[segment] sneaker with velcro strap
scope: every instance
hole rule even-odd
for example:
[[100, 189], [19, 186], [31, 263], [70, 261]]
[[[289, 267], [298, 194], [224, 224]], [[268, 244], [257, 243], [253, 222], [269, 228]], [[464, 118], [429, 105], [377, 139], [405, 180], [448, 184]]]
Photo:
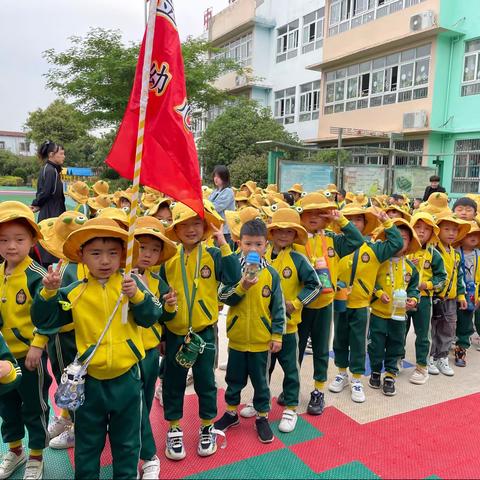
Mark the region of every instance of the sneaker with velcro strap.
[[27, 462], [27, 457], [23, 449], [20, 455], [16, 455], [14, 451], [9, 451], [4, 455], [2, 460], [0, 464], [0, 480], [6, 479], [10, 477], [18, 468]]
[[388, 396], [392, 396], [396, 395], [395, 380], [396, 379], [390, 376], [385, 376], [383, 382], [383, 386], [382, 390], [384, 395]]
[[142, 472], [141, 477], [142, 480], [155, 480], [159, 479], [160, 473], [160, 460], [156, 455], [150, 460], [143, 462], [141, 469]]
[[430, 375], [439, 375], [440, 372], [438, 368], [437, 363], [433, 358], [434, 357], [430, 357], [428, 361], [427, 370]]
[[43, 460], [29, 459], [26, 464], [24, 473], [23, 480], [41, 480], [43, 477], [43, 473], [44, 465]]
[[270, 425], [266, 416], [259, 416], [255, 421], [255, 426], [257, 433], [258, 440], [262, 443], [271, 443], [274, 438]]
[[240, 421], [237, 412], [231, 412], [227, 411], [221, 418], [214, 423], [214, 428], [224, 432], [230, 428], [239, 425]]
[[372, 372], [370, 376], [369, 381], [368, 383], [370, 387], [376, 389], [380, 389], [381, 387], [381, 373], [376, 372]]
[[61, 416], [54, 416], [50, 421], [48, 427], [48, 431], [50, 439], [52, 439], [58, 436], [73, 424], [70, 418], [65, 418]]
[[253, 405], [253, 403], [247, 403], [245, 407], [240, 410], [240, 416], [244, 418], [252, 418], [256, 416], [258, 414], [257, 413]]
[[66, 449], [73, 448], [75, 444], [75, 437], [74, 428], [73, 424], [65, 430], [59, 435], [51, 439], [49, 443], [50, 448], [57, 449]]
[[284, 433], [288, 433], [292, 432], [295, 428], [298, 418], [297, 413], [293, 410], [289, 409], [285, 409], [282, 414], [282, 418], [278, 426], [279, 431]]
[[353, 402], [357, 403], [361, 403], [365, 402], [366, 399], [362, 382], [358, 379], [354, 379], [351, 383], [351, 398]]
[[167, 458], [178, 461], [184, 459], [186, 455], [183, 439], [183, 431], [178, 427], [174, 427], [169, 429], [167, 433], [165, 454]]
[[200, 428], [199, 435], [199, 441], [197, 451], [198, 455], [204, 457], [212, 455], [216, 452], [217, 448], [217, 435], [220, 435], [224, 437], [224, 443], [225, 441], [225, 435], [223, 431], [218, 430], [214, 428], [214, 425], [208, 425]]
[[426, 383], [429, 377], [428, 369], [417, 366], [410, 377], [409, 376], [409, 380], [412, 384], [421, 385], [422, 385]]
[[343, 372], [339, 372], [335, 377], [335, 379], [330, 383], [328, 387], [329, 391], [333, 392], [334, 393], [340, 393], [349, 383], [349, 379], [348, 374]]

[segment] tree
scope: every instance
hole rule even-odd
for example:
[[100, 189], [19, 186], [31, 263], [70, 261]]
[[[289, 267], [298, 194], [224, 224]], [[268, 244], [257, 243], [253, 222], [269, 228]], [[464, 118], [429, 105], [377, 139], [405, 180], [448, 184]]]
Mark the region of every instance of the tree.
[[[91, 28], [85, 37], [76, 36], [70, 37], [71, 47], [64, 52], [58, 52], [53, 49], [46, 50], [43, 55], [52, 66], [46, 75], [48, 87], [63, 97], [73, 101], [73, 105], [86, 115], [91, 127], [119, 125], [127, 105], [133, 83], [140, 45], [132, 43], [126, 47], [122, 41], [121, 31], [98, 28]], [[209, 55], [218, 51], [205, 41], [189, 38], [182, 44], [182, 52], [184, 57], [187, 94], [194, 107], [208, 110], [213, 106], [220, 105], [229, 97], [227, 93], [216, 88], [213, 84], [218, 77], [231, 70], [242, 70], [235, 61], [221, 57], [209, 59]]]
[[263, 108], [251, 101], [241, 100], [228, 108], [212, 122], [208, 126], [199, 142], [199, 150], [205, 170], [206, 176], [210, 176], [215, 165], [221, 164], [229, 166], [238, 158], [244, 155], [265, 156], [265, 147], [255, 144], [259, 141], [270, 140], [291, 144], [298, 144], [297, 138], [285, 130], [283, 126], [273, 119], [269, 108]]
[[266, 155], [261, 156], [248, 154], [242, 154], [233, 161], [229, 166], [231, 180], [231, 184], [238, 187], [249, 180], [253, 180], [257, 182], [257, 186], [262, 187], [266, 187], [268, 174], [267, 161]]
[[87, 124], [82, 114], [71, 105], [60, 99], [54, 101], [45, 109], [40, 108], [35, 111], [30, 113], [25, 124], [27, 131], [27, 137], [38, 145], [42, 143], [46, 140], [50, 140], [63, 145], [71, 144], [87, 134]]

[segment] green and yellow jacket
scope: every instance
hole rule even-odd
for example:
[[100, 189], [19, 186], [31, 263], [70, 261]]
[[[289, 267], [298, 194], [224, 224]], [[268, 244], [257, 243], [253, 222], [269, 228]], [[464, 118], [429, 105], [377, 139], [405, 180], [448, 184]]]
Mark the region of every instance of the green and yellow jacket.
[[[93, 349], [115, 307], [121, 292], [122, 276], [121, 272], [115, 272], [104, 285], [89, 273], [86, 279], [74, 283], [57, 291], [53, 291], [42, 289], [32, 303], [32, 320], [40, 332], [44, 333], [71, 323], [74, 325], [77, 350], [81, 361], [85, 360]], [[158, 299], [148, 292], [134, 276], [139, 290], [129, 302], [128, 322], [122, 324], [122, 305], [118, 308], [111, 324], [88, 368], [88, 374], [100, 380], [116, 378], [126, 372], [143, 358], [145, 353], [139, 326], [147, 328], [158, 322], [163, 312], [162, 307]]]
[[14, 357], [18, 359], [25, 358], [31, 345], [43, 349], [48, 341], [48, 337], [35, 332], [30, 312], [33, 300], [37, 293], [43, 288], [42, 281], [43, 277], [46, 273], [45, 269], [27, 256], [9, 275], [5, 275], [5, 262], [0, 265], [0, 329], [7, 344]]
[[295, 251], [290, 246], [284, 249], [277, 254], [273, 253], [273, 247], [269, 246], [266, 253], [265, 258], [280, 276], [281, 287], [285, 300], [291, 302], [296, 310], [290, 314], [286, 313], [287, 317], [286, 333], [295, 333], [298, 329], [298, 325], [301, 321], [301, 312], [304, 305], [307, 305], [319, 295], [321, 287], [316, 272], [310, 264], [305, 256]]
[[[195, 286], [195, 296], [192, 307], [191, 320], [193, 330], [199, 332], [216, 323], [218, 319], [219, 302], [218, 297], [218, 288], [220, 283], [228, 285], [236, 284], [241, 277], [240, 266], [238, 260], [228, 245], [223, 245], [220, 249], [215, 247], [208, 247], [202, 242], [187, 255], [183, 253], [183, 245], [179, 245], [177, 254], [161, 266], [160, 275], [164, 282], [177, 292], [177, 312], [174, 318], [167, 322], [165, 326], [171, 332], [180, 336], [186, 335], [189, 329], [189, 311], [187, 297], [191, 296]], [[182, 256], [185, 265], [186, 285], [184, 285], [182, 270]]]
[[450, 245], [449, 252], [442, 243], [438, 243], [437, 249], [443, 260], [447, 277], [442, 291], [439, 296], [448, 300], [457, 299], [457, 301], [465, 300], [465, 287], [461, 270], [461, 254]]
[[[386, 239], [385, 241], [372, 242], [366, 240], [361, 247], [354, 252], [340, 259], [338, 270], [338, 280], [344, 282], [346, 286], [352, 288], [347, 299], [347, 307], [353, 309], [368, 307], [375, 288], [375, 280], [381, 264], [390, 258], [402, 248], [403, 244], [403, 240], [397, 227], [390, 220], [384, 223]], [[354, 274], [352, 279], [352, 271], [354, 270]]]
[[419, 275], [419, 285], [425, 282], [427, 289], [420, 291], [422, 297], [432, 297], [434, 293], [441, 293], [445, 286], [447, 275], [442, 257], [433, 245], [426, 245], [416, 252], [408, 256], [409, 260], [418, 260], [417, 268]]

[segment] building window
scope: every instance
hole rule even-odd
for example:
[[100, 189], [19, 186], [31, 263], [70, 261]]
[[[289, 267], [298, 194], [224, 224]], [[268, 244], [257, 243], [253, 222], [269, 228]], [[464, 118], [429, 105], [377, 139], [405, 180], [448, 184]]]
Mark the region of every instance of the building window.
[[455, 143], [455, 149], [454, 166], [452, 184], [452, 193], [480, 193], [480, 139], [469, 139], [467, 140], [457, 140]]
[[225, 44], [220, 47], [221, 51], [215, 54], [213, 58], [225, 58], [232, 59], [242, 65], [247, 65], [251, 64], [252, 56], [252, 37], [253, 39], [252, 33], [248, 33], [229, 42]]
[[288, 24], [283, 26], [277, 30], [277, 54], [276, 59], [277, 63], [284, 61], [288, 59], [296, 57], [298, 53], [299, 37], [299, 21], [298, 19]]
[[426, 0], [332, 0], [330, 7], [329, 26], [328, 33], [329, 37], [338, 34], [385, 16], [419, 3]]
[[311, 82], [304, 84], [300, 85], [300, 96], [299, 101], [300, 105], [299, 112], [299, 122], [314, 120], [319, 118], [320, 90], [320, 80], [317, 81]]
[[407, 50], [346, 67], [338, 70], [326, 73], [324, 115], [342, 111], [347, 111], [408, 101], [424, 98], [428, 96], [428, 87], [431, 45], [427, 44], [413, 49]]
[[[375, 165], [388, 165], [388, 156], [384, 152], [376, 154], [375, 149], [389, 149], [389, 142], [383, 142], [381, 143], [373, 143], [358, 145], [352, 151], [352, 163], [356, 164]], [[393, 165], [410, 166], [420, 166], [422, 163], [422, 157], [424, 146], [424, 140], [421, 139], [417, 140], [402, 140], [394, 142], [394, 149], [398, 150], [402, 150], [411, 154], [409, 155], [401, 155], [395, 154], [393, 157]]]
[[5, 150], [6, 146], [5, 141], [0, 141], [0, 150]]
[[466, 42], [465, 47], [463, 79], [462, 84], [461, 95], [466, 96], [480, 94], [480, 39], [477, 39]]
[[324, 7], [321, 8], [303, 17], [303, 30], [302, 49], [302, 53], [306, 53], [322, 47], [323, 43], [324, 19]]
[[292, 87], [287, 89], [275, 92], [274, 97], [275, 98], [274, 113], [275, 118], [279, 123], [284, 124], [290, 124], [295, 122], [295, 102], [296, 88]]

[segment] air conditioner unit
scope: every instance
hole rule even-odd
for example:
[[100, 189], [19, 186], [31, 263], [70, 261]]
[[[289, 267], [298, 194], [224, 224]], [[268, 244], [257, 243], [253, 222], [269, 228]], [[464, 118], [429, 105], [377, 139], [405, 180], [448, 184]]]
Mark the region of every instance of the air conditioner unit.
[[433, 11], [428, 11], [415, 15], [410, 18], [410, 31], [419, 31], [424, 29], [429, 28], [435, 25], [435, 16]]
[[423, 110], [422, 111], [410, 112], [403, 114], [403, 129], [418, 129], [427, 127], [428, 121], [427, 112]]
[[235, 80], [235, 86], [238, 87], [245, 85], [247, 82], [247, 77], [244, 75], [236, 75]]

